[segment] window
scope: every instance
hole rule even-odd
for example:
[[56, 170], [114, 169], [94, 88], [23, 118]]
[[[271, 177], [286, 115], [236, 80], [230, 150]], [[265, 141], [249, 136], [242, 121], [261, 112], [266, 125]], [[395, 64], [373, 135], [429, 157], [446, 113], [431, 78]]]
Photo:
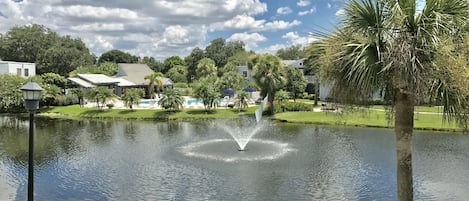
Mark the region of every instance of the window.
[[29, 69], [25, 68], [27, 69], [24, 69], [24, 75], [25, 77], [29, 77]]
[[247, 75], [247, 71], [243, 71], [243, 75], [246, 79]]
[[17, 68], [17, 74], [18, 76], [22, 76], [22, 69], [21, 68]]

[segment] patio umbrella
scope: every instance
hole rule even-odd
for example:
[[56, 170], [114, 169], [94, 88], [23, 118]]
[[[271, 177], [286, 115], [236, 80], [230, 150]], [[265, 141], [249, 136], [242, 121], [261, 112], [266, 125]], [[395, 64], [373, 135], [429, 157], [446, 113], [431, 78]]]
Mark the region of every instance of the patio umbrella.
[[251, 88], [247, 88], [243, 89], [243, 91], [248, 92], [252, 92], [257, 91], [255, 89]]
[[225, 89], [221, 91], [223, 92], [221, 93], [229, 95], [234, 95], [235, 93], [235, 91], [230, 89]]

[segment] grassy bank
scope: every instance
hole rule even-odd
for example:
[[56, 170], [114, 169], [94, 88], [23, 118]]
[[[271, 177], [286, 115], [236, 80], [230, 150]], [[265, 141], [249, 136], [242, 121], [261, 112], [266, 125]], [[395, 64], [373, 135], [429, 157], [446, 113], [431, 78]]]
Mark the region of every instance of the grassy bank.
[[[333, 112], [295, 112], [279, 113], [274, 116], [273, 119], [285, 122], [298, 123], [308, 123], [315, 124], [334, 125], [347, 126], [370, 127], [393, 128], [393, 121], [388, 121], [384, 111], [368, 110], [365, 112], [358, 112], [348, 113], [340, 115]], [[461, 131], [461, 129], [454, 123], [443, 122], [442, 118], [442, 114], [419, 114], [415, 115], [414, 128], [424, 130], [449, 131]]]
[[95, 108], [81, 108], [77, 105], [72, 105], [70, 106], [61, 106], [41, 109], [41, 113], [40, 115], [54, 118], [96, 118], [119, 119], [153, 119], [160, 120], [183, 119], [199, 119], [222, 118], [236, 118], [245, 115], [250, 115], [254, 116], [254, 112], [257, 107], [249, 108], [239, 114], [237, 109], [219, 109], [208, 112], [202, 109], [185, 109], [179, 112], [174, 113], [163, 110], [139, 109], [132, 110], [128, 109], [107, 109], [99, 110]]

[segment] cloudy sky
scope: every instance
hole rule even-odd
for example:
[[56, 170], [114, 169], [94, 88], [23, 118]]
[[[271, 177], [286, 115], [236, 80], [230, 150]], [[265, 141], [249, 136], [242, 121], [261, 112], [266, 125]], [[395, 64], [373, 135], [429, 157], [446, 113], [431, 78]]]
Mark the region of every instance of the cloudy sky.
[[194, 47], [204, 48], [212, 39], [223, 37], [228, 41], [233, 40], [243, 41], [248, 49], [261, 53], [265, 52], [274, 53], [278, 49], [297, 44], [305, 45], [315, 39], [308, 33], [332, 29], [338, 23], [338, 17], [343, 10], [344, 0], [152, 0], [33, 0], [0, 0], [0, 32], [5, 33], [12, 27], [19, 25], [32, 24], [42, 24], [63, 35], [69, 35], [80, 38], [85, 42], [92, 52], [98, 55], [112, 49], [119, 49], [140, 56], [152, 56], [161, 60], [173, 55], [187, 56]]

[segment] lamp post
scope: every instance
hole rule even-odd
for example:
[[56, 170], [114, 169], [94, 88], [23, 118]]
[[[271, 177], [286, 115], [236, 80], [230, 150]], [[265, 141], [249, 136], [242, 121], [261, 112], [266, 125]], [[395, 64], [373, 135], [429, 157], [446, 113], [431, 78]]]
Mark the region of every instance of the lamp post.
[[33, 201], [34, 199], [33, 193], [34, 181], [33, 183], [34, 177], [34, 115], [35, 111], [39, 108], [39, 101], [41, 97], [43, 89], [35, 82], [29, 82], [20, 88], [22, 90], [25, 103], [24, 104], [25, 108], [28, 110], [29, 114], [29, 151], [28, 156], [29, 154], [28, 161], [28, 201]]

